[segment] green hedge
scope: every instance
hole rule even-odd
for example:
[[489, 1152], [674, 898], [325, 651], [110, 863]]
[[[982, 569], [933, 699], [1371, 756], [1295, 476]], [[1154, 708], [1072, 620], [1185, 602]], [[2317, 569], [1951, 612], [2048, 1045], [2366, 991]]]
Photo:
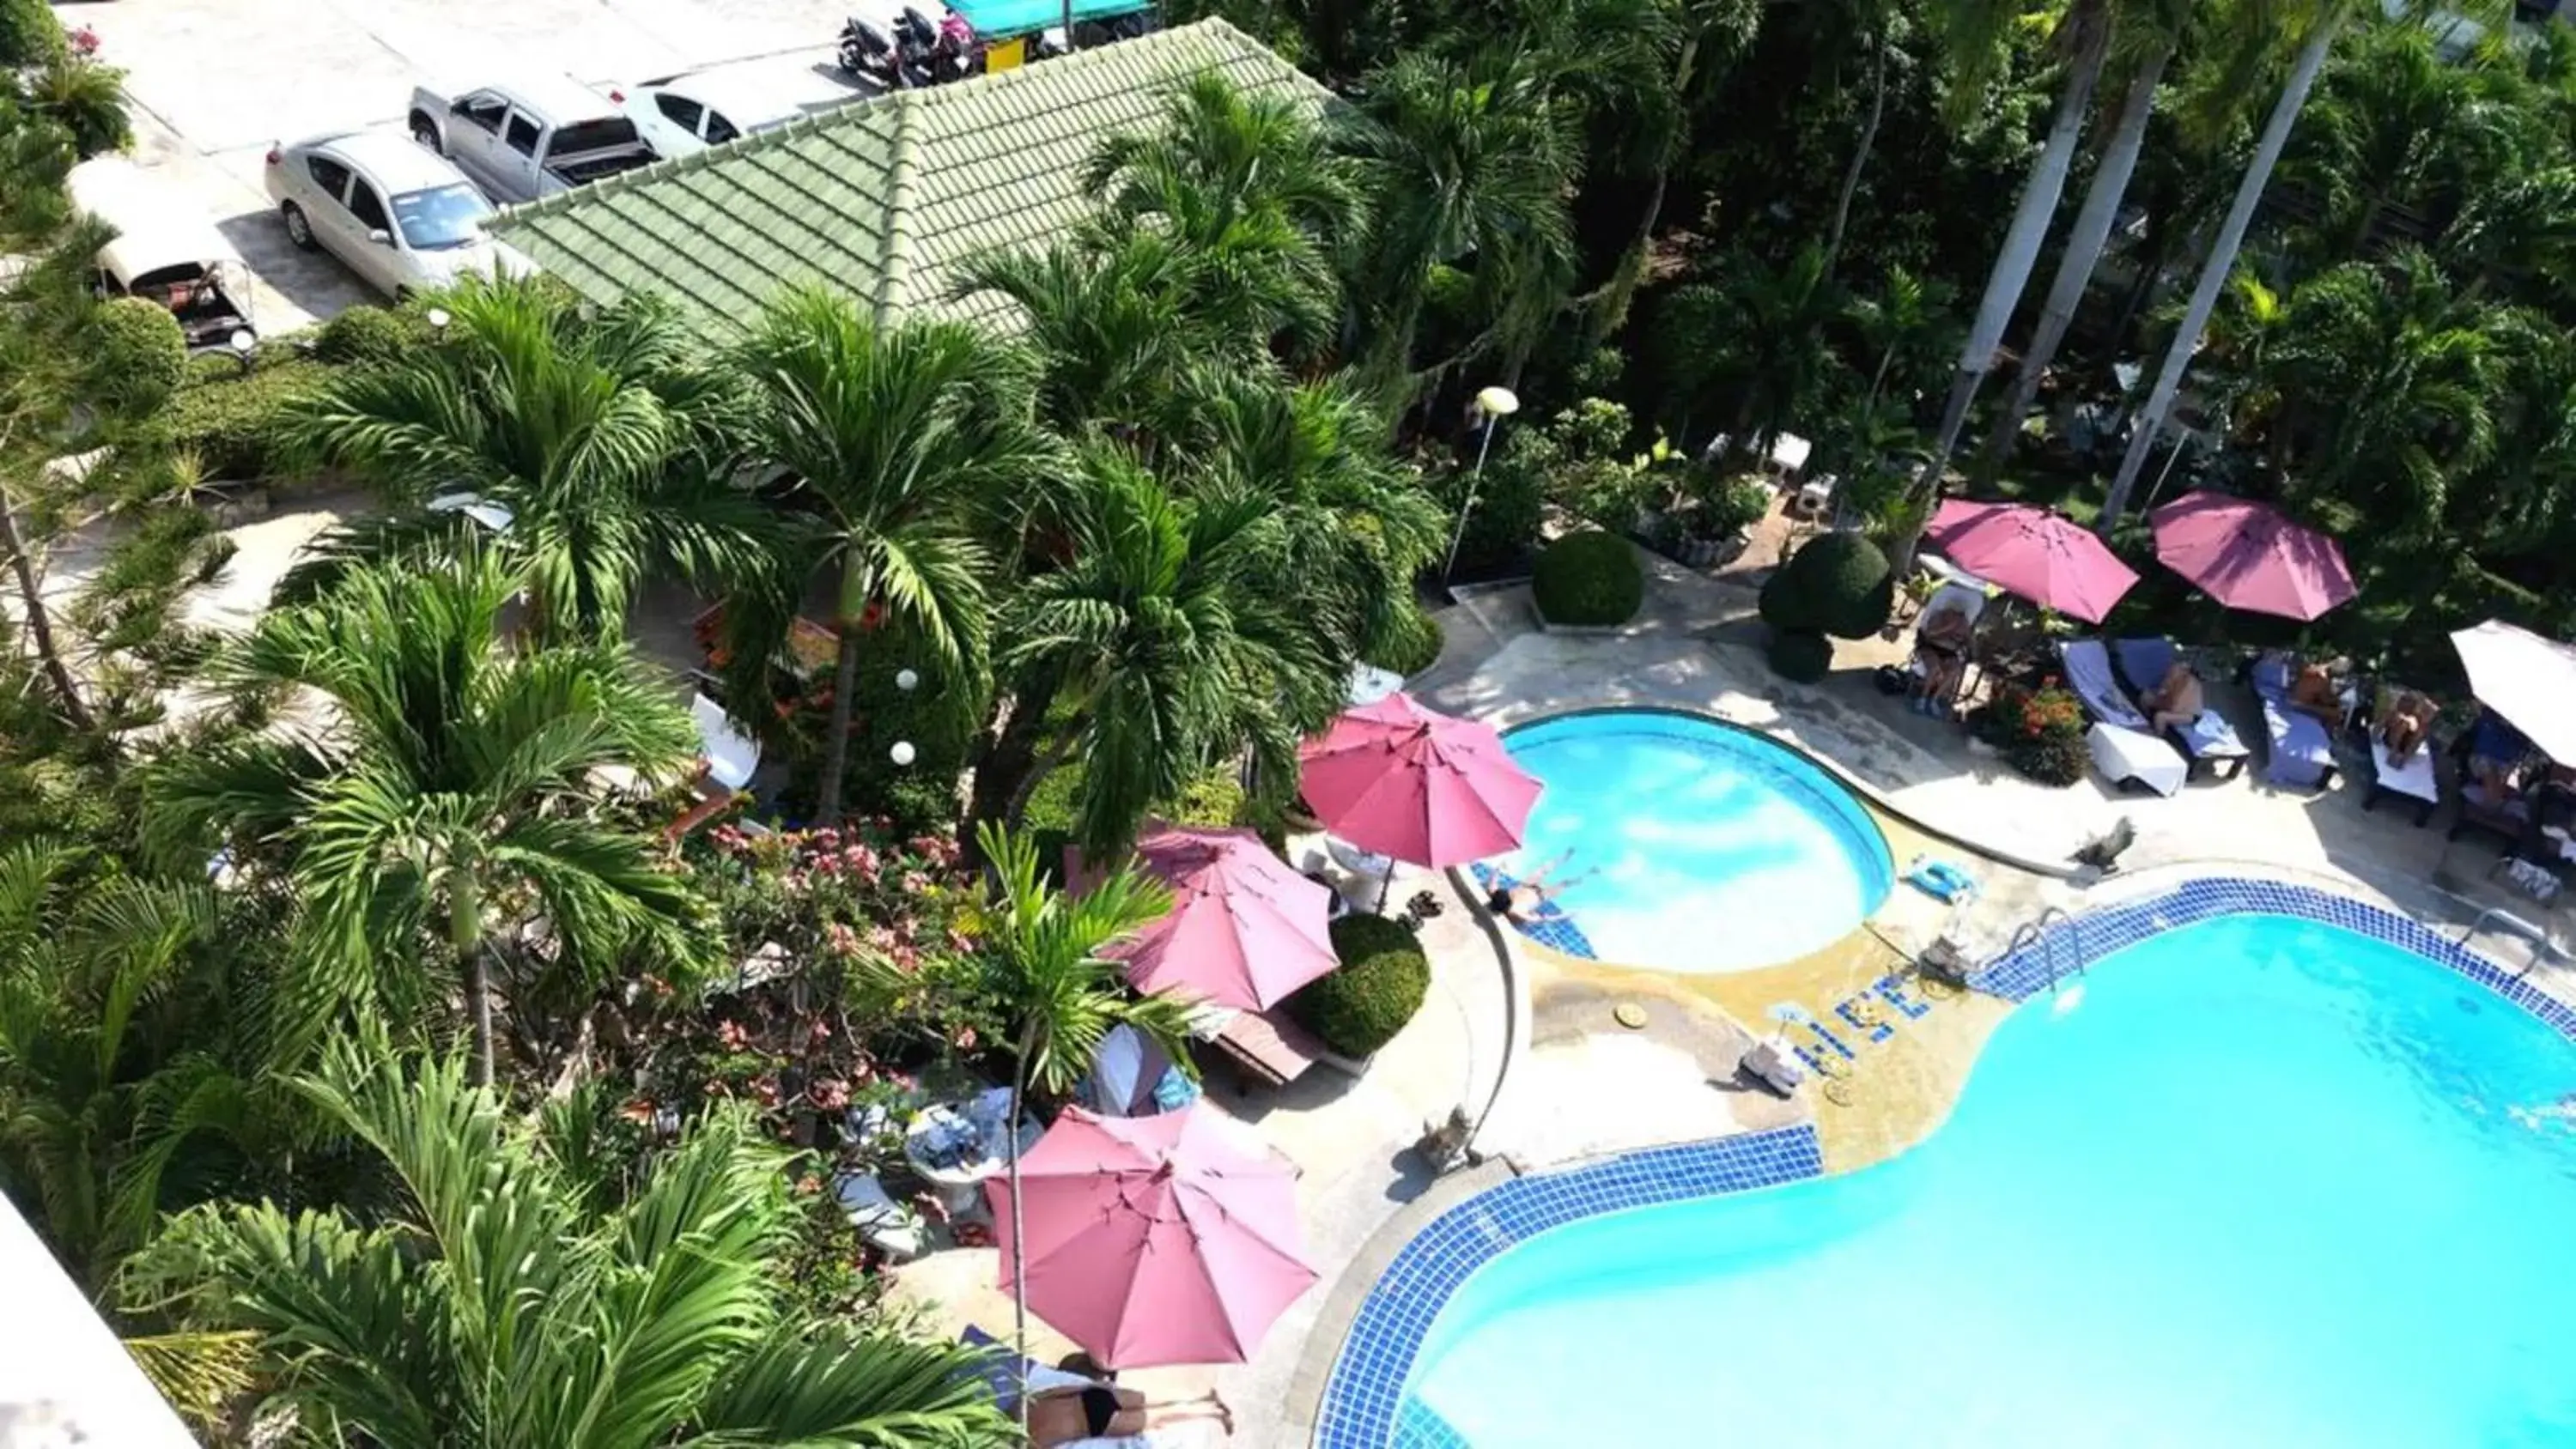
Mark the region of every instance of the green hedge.
[[1390, 637], [1369, 662], [1394, 673], [1408, 678], [1428, 668], [1437, 661], [1444, 644], [1444, 635], [1440, 624], [1418, 605], [1407, 607], [1390, 633]]
[[189, 364], [185, 335], [178, 321], [166, 308], [138, 297], [115, 297], [99, 306], [90, 326], [90, 353], [87, 362], [93, 392], [111, 409], [128, 418], [145, 416], [164, 406], [181, 385]]
[[1877, 545], [1857, 533], [1829, 533], [1818, 536], [1780, 566], [1763, 585], [1759, 600], [1760, 616], [1776, 630], [1817, 631], [1848, 639], [1865, 639], [1879, 632], [1893, 610], [1894, 581], [1889, 561]]
[[2006, 749], [2007, 762], [2018, 772], [2037, 783], [2061, 787], [2074, 785], [2084, 777], [2090, 758], [2085, 738], [2079, 734], [2048, 733], [2037, 737], [2014, 740]]
[[1622, 538], [1605, 532], [1587, 531], [1559, 538], [1539, 556], [1533, 575], [1533, 594], [1542, 617], [1552, 623], [1579, 626], [1606, 626], [1622, 624], [1634, 617], [1643, 601], [1644, 581], [1632, 547]]
[[58, 59], [68, 53], [65, 29], [44, 0], [0, 0], [0, 69], [13, 70]]
[[1332, 922], [1329, 932], [1341, 966], [1294, 993], [1285, 1004], [1291, 1015], [1335, 1052], [1348, 1057], [1366, 1058], [1388, 1043], [1419, 1010], [1427, 994], [1430, 977], [1427, 961], [1413, 932], [1395, 920], [1372, 914], [1353, 914]]
[[224, 369], [190, 369], [190, 383], [177, 391], [160, 415], [172, 448], [195, 455], [209, 480], [267, 480], [282, 469], [282, 426], [289, 403], [316, 388], [329, 373], [323, 365], [302, 359], [269, 363], [246, 373], [227, 361]]
[[431, 331], [423, 320], [411, 314], [379, 307], [362, 305], [350, 307], [324, 322], [313, 336], [313, 352], [318, 359], [329, 364], [371, 364], [396, 362], [429, 344]]
[[1832, 641], [1821, 631], [1796, 629], [1774, 629], [1766, 650], [1766, 660], [1775, 673], [1794, 682], [1812, 684], [1822, 681], [1830, 669], [1833, 653]]

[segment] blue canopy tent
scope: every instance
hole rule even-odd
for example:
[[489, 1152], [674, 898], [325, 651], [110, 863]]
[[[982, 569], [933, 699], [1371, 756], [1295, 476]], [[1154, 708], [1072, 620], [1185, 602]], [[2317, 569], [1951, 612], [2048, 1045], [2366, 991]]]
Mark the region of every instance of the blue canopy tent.
[[[951, 0], [949, 8], [966, 20], [980, 38], [991, 40], [1031, 34], [1064, 24], [1068, 13], [1062, 0]], [[1150, 0], [1075, 0], [1069, 13], [1074, 22], [1106, 20], [1151, 9]]]

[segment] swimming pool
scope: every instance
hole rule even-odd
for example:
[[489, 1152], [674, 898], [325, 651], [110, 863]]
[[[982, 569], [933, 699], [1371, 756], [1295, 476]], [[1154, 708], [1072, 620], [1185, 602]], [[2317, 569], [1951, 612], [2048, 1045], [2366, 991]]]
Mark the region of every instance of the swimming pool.
[[[1335, 1376], [1322, 1442], [1492, 1446], [1730, 1442], [1877, 1445], [2507, 1446], [2576, 1443], [2576, 1381], [2562, 1367], [2576, 1330], [2575, 1017], [2407, 924], [2377, 917], [2368, 929], [2443, 953], [2449, 964], [2317, 919], [2235, 911], [2166, 928], [2097, 961], [2074, 986], [2024, 1005], [1991, 1039], [1952, 1118], [1915, 1152], [1855, 1173], [1635, 1208], [1637, 1163], [1515, 1181], [1446, 1216], [1423, 1236], [1483, 1212], [1502, 1249], [1466, 1274], [1424, 1329], [1362, 1315]], [[1404, 1364], [1399, 1398], [1375, 1401], [1358, 1354]], [[2300, 911], [2351, 921], [2350, 904], [2300, 892]], [[1418, 1273], [1427, 1257], [1410, 1246], [1388, 1278]], [[2547, 1023], [2479, 983], [2497, 986], [2551, 1017]]]
[[1562, 716], [1510, 731], [1504, 741], [1517, 762], [1545, 783], [1519, 852], [1495, 864], [1515, 880], [1561, 861], [1545, 879], [1564, 886], [1549, 904], [1575, 929], [1553, 931], [1542, 922], [1531, 934], [1562, 949], [1616, 963], [1692, 972], [1724, 971], [1780, 963], [1832, 943], [1875, 911], [1889, 890], [1894, 870], [1884, 838], [1850, 792], [1802, 755], [1754, 735], [1690, 714], [1656, 710], [1607, 710]]

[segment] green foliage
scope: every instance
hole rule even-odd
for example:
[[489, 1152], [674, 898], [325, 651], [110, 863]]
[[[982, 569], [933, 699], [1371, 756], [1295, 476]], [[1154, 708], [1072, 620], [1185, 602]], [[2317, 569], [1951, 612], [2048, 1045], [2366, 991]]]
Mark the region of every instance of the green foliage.
[[2017, 772], [2037, 783], [2058, 787], [2072, 786], [2083, 778], [2089, 765], [2089, 752], [2081, 734], [2070, 735], [2051, 733], [2017, 741], [2006, 747], [2006, 760]]
[[1408, 678], [1430, 667], [1439, 657], [1444, 644], [1443, 632], [1439, 622], [1417, 604], [1400, 616], [1400, 625], [1392, 634], [1390, 643], [1368, 662]]
[[0, 0], [0, 71], [48, 63], [69, 55], [65, 31], [45, 0]]
[[189, 367], [186, 380], [159, 415], [158, 431], [171, 449], [194, 457], [209, 480], [264, 481], [290, 476], [293, 456], [288, 444], [288, 426], [293, 410], [328, 381], [330, 370], [310, 361], [286, 360], [263, 364], [246, 373], [231, 358], [206, 358]]
[[1809, 684], [1821, 682], [1830, 670], [1833, 656], [1833, 641], [1823, 632], [1811, 629], [1784, 628], [1774, 625], [1766, 647], [1766, 661], [1775, 673], [1794, 682]]
[[1776, 630], [1820, 632], [1855, 640], [1874, 636], [1885, 623], [1893, 607], [1894, 581], [1886, 555], [1872, 542], [1859, 534], [1827, 533], [1815, 537], [1779, 567], [1763, 585], [1759, 604], [1761, 617]]
[[46, 58], [26, 88], [29, 107], [60, 125], [70, 135], [78, 154], [85, 158], [130, 147], [134, 135], [125, 107], [124, 72], [85, 56], [65, 54]]
[[1562, 451], [1543, 429], [1507, 428], [1490, 452], [1480, 478], [1472, 469], [1473, 453], [1464, 465], [1449, 472], [1437, 485], [1441, 504], [1454, 513], [1471, 505], [1457, 549], [1456, 573], [1469, 578], [1505, 570], [1523, 559], [1540, 534], [1549, 492], [1549, 479], [1562, 462]]
[[336, 365], [401, 363], [434, 341], [426, 323], [414, 313], [362, 304], [345, 309], [322, 323], [313, 336], [313, 355], [323, 362]]
[[1332, 1050], [1346, 1057], [1367, 1058], [1393, 1039], [1421, 1008], [1430, 983], [1428, 962], [1413, 932], [1397, 921], [1374, 914], [1352, 914], [1331, 922], [1330, 933], [1340, 966], [1294, 993], [1286, 1003], [1290, 1014]]
[[1542, 617], [1551, 623], [1580, 626], [1620, 625], [1633, 618], [1643, 601], [1645, 583], [1632, 546], [1616, 535], [1594, 530], [1566, 535], [1550, 544], [1537, 559], [1532, 582], [1533, 596]]
[[187, 359], [186, 338], [176, 318], [165, 308], [140, 298], [117, 296], [100, 305], [93, 315], [87, 366], [95, 394], [112, 409], [127, 417], [146, 416], [164, 405], [183, 381]]

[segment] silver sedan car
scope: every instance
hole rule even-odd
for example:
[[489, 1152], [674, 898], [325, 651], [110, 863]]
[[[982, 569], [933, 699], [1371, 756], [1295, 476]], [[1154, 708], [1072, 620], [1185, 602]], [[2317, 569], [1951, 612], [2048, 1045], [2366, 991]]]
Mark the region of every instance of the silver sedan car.
[[265, 186], [291, 239], [300, 249], [329, 251], [377, 290], [396, 298], [446, 285], [468, 273], [522, 275], [536, 270], [527, 257], [487, 236], [483, 226], [495, 209], [452, 163], [393, 131], [362, 131], [323, 136], [271, 148], [266, 157]]

